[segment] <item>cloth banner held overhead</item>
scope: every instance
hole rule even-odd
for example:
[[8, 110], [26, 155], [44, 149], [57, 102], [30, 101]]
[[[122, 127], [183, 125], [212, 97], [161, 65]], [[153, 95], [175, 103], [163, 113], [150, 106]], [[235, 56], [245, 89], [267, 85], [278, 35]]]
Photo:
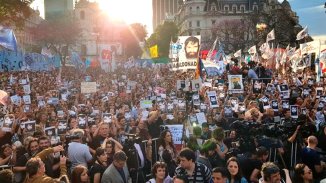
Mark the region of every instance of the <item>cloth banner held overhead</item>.
[[217, 42], [217, 38], [216, 38], [212, 46], [207, 55], [206, 60], [212, 61], [211, 60], [213, 55]]
[[179, 59], [173, 60], [172, 61], [172, 69], [175, 70], [181, 70], [192, 69], [196, 69], [197, 61], [198, 55], [199, 57], [200, 43], [201, 37], [199, 36], [179, 36], [178, 39], [180, 44]]
[[320, 44], [320, 40], [316, 40], [316, 41], [307, 42], [307, 43], [300, 44], [301, 54], [302, 55], [312, 53], [316, 53], [317, 56], [319, 54]]
[[0, 45], [12, 51], [17, 51], [17, 41], [14, 33], [12, 29], [6, 28], [1, 28], [1, 25], [0, 27]]

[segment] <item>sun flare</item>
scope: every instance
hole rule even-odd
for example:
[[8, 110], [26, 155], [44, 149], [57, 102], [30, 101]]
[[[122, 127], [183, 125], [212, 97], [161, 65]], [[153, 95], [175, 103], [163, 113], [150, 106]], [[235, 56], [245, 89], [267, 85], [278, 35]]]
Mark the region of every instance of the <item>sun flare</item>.
[[[151, 12], [146, 8], [144, 7], [149, 6], [143, 2], [148, 2], [146, 1], [126, 0], [98, 0], [99, 5], [101, 9], [113, 19], [122, 20], [129, 24], [130, 23], [137, 23], [135, 22], [141, 23], [146, 17], [150, 17], [151, 16]], [[142, 2], [144, 3], [139, 3]]]

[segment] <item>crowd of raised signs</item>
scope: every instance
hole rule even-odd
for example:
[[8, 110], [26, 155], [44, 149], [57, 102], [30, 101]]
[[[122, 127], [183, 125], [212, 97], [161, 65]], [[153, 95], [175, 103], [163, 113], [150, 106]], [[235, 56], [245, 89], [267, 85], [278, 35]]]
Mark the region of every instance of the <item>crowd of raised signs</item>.
[[227, 67], [223, 75], [207, 78], [204, 73], [201, 78], [195, 78], [194, 71], [183, 72], [170, 70], [168, 65], [160, 65], [149, 68], [127, 68], [118, 66], [116, 71], [107, 73], [98, 68], [90, 68], [85, 71], [79, 71], [72, 67], [64, 67], [60, 70], [37, 72], [22, 71], [1, 73], [0, 78], [1, 89], [7, 93], [10, 98], [1, 106], [0, 155], [0, 182], [93, 182], [190, 182], [292, 182], [318, 182], [325, 177], [325, 165], [322, 154], [326, 152], [325, 104], [326, 96], [325, 80], [316, 83], [316, 75], [312, 67], [294, 73], [290, 71], [280, 72], [252, 62], [248, 64], [235, 62]]

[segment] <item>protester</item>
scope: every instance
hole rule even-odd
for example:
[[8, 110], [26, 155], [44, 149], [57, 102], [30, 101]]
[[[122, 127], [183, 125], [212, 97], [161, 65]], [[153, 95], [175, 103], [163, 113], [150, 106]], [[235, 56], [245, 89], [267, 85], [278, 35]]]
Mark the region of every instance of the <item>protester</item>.
[[152, 174], [153, 178], [148, 181], [148, 183], [157, 183], [161, 182], [165, 183], [169, 183], [173, 180], [172, 179], [168, 174], [167, 169], [167, 165], [163, 162], [157, 162], [153, 165], [152, 170]]
[[313, 176], [312, 171], [309, 167], [304, 164], [297, 164], [295, 167], [294, 171], [294, 175], [293, 182], [300, 183], [312, 183], [313, 181]]
[[113, 163], [107, 168], [103, 174], [102, 178], [101, 183], [125, 183], [130, 180], [128, 179], [130, 178], [128, 170], [126, 164], [127, 158], [126, 154], [122, 151], [119, 151], [115, 153], [113, 157]]
[[89, 180], [88, 171], [86, 167], [82, 165], [78, 165], [74, 167], [71, 174], [71, 183], [89, 183]]

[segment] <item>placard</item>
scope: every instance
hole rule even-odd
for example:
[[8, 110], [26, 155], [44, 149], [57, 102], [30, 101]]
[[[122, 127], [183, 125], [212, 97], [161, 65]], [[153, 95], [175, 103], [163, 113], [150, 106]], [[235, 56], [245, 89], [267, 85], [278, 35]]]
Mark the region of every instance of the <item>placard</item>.
[[102, 115], [103, 121], [105, 123], [111, 123], [112, 121], [112, 114], [108, 113], [103, 113], [103, 117]]
[[242, 75], [228, 75], [228, 80], [229, 84], [228, 89], [232, 91], [232, 93], [242, 93], [244, 88], [242, 80]]
[[196, 113], [196, 115], [198, 122], [198, 123], [201, 127], [203, 123], [207, 122], [207, 120], [205, 114], [206, 113], [201, 112], [200, 113]]
[[271, 104], [273, 111], [277, 112], [279, 110], [278, 101], [277, 100], [273, 100], [272, 99]]
[[192, 91], [199, 91], [201, 87], [202, 83], [201, 84], [201, 79], [198, 79], [190, 81], [192, 82]]
[[194, 94], [192, 97], [194, 107], [195, 106], [199, 106], [200, 104], [200, 96], [198, 94]]
[[96, 93], [97, 89], [96, 82], [81, 82], [81, 93]]
[[16, 118], [11, 118], [7, 115], [2, 118], [0, 118], [0, 123], [2, 131], [7, 132], [11, 132], [12, 130], [13, 123], [15, 119]]
[[291, 117], [296, 119], [297, 117], [298, 119], [299, 113], [299, 109], [297, 105], [291, 105], [290, 107]]
[[140, 103], [140, 107], [143, 109], [151, 108], [152, 106], [152, 101], [150, 100], [141, 100]]
[[31, 104], [31, 99], [30, 95], [25, 95], [24, 94], [23, 99], [24, 104], [28, 104], [27, 105]]
[[168, 128], [171, 133], [173, 141], [175, 145], [181, 145], [182, 143], [183, 127], [183, 125], [163, 125]]
[[23, 85], [23, 90], [25, 94], [30, 94], [31, 92], [30, 85]]
[[216, 91], [208, 91], [207, 94], [208, 97], [210, 102], [210, 107], [213, 108], [219, 107], [218, 100], [216, 95]]
[[58, 120], [59, 124], [58, 125], [58, 135], [65, 135], [67, 132], [67, 121], [65, 120]]
[[87, 125], [87, 119], [85, 114], [79, 114], [78, 117], [77, 121], [78, 119], [78, 127], [81, 129], [86, 129]]
[[27, 121], [23, 123], [24, 127], [26, 130], [26, 132], [35, 132], [35, 121]]
[[177, 103], [178, 107], [178, 110], [181, 111], [186, 111], [186, 101], [182, 99], [178, 99], [178, 105]]
[[56, 131], [54, 126], [50, 126], [52, 127], [48, 127], [44, 128], [45, 134], [50, 137], [53, 136], [57, 135], [56, 134]]
[[260, 79], [252, 79], [253, 85], [252, 84], [253, 88], [253, 91], [252, 89], [253, 93], [261, 93], [262, 91], [262, 83]]

